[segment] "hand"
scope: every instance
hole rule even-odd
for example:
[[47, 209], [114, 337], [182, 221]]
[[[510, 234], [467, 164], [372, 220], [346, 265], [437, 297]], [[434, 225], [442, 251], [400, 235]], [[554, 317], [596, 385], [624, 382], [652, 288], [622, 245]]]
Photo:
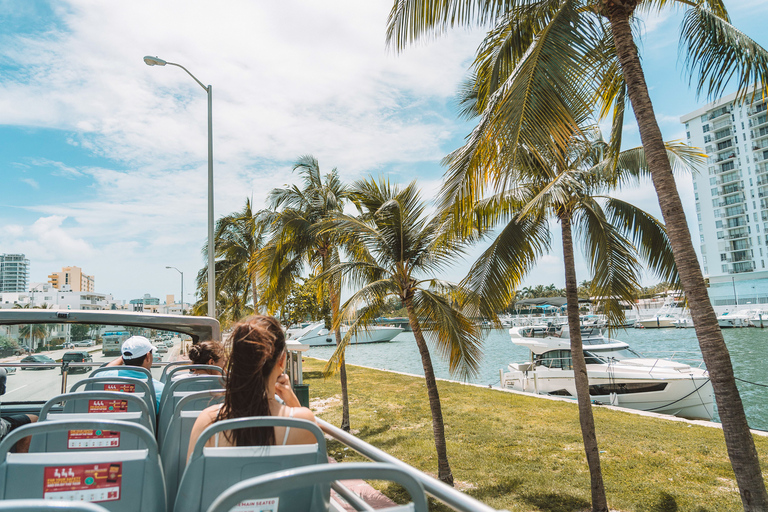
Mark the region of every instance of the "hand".
[[291, 387], [290, 380], [287, 374], [282, 374], [278, 376], [275, 386], [275, 392], [283, 401], [288, 407], [299, 407], [301, 406]]

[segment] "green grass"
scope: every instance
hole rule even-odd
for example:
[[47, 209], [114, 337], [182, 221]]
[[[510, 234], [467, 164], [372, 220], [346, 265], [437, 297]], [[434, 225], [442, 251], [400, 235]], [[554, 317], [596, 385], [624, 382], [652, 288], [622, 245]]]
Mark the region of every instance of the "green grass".
[[[441, 381], [438, 385], [444, 417], [448, 455], [457, 488], [495, 508], [516, 511], [581, 512], [590, 508], [590, 486], [588, 469], [582, 445], [576, 405]], [[594, 412], [603, 474], [610, 508], [624, 512], [717, 512], [743, 510], [720, 429], [646, 417], [595, 407]], [[351, 429], [358, 437], [435, 477], [437, 467], [429, 406], [423, 379], [347, 365]], [[325, 361], [304, 357], [304, 380], [309, 386], [311, 405], [319, 417], [338, 427], [341, 417], [340, 389], [337, 376], [325, 379], [320, 372]], [[329, 442], [328, 453], [339, 461], [366, 460], [337, 442]], [[765, 475], [768, 437], [755, 437]], [[396, 501], [402, 501], [401, 492], [395, 486], [375, 485]], [[451, 510], [434, 503], [432, 510]]]

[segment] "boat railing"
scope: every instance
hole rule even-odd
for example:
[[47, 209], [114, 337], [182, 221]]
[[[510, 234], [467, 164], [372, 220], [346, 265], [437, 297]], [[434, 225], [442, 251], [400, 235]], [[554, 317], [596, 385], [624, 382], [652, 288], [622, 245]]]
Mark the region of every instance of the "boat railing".
[[[502, 512], [487, 505], [426, 474], [391, 455], [336, 427], [323, 420], [317, 418], [317, 423], [326, 435], [352, 449], [361, 455], [375, 462], [384, 462], [394, 464], [409, 474], [421, 483], [426, 493], [458, 512]], [[345, 494], [341, 488], [341, 496]], [[334, 490], [338, 489], [334, 484]]]
[[698, 368], [705, 369], [705, 365], [701, 355], [693, 351], [662, 351], [660, 352], [655, 352], [651, 354], [647, 353], [642, 353], [643, 358], [652, 359], [677, 362], [686, 364], [693, 368]]

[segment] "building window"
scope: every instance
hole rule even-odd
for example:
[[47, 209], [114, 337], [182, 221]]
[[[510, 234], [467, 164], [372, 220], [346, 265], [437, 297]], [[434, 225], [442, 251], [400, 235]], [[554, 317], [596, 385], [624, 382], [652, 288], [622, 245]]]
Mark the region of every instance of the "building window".
[[724, 234], [723, 231], [718, 231], [716, 235], [717, 239], [722, 239], [724, 238]]
[[702, 131], [705, 133], [709, 131], [710, 129], [709, 125], [707, 124], [706, 124], [702, 126]]
[[[723, 224], [722, 225], [722, 220], [718, 220], [715, 222], [716, 228], [722, 228]], [[700, 228], [701, 230], [701, 225]]]

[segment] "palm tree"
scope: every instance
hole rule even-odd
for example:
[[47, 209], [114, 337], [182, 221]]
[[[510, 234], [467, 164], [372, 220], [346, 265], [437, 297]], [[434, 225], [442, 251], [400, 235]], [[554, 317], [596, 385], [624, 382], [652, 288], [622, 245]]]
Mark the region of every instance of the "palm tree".
[[43, 324], [25, 324], [19, 328], [19, 334], [22, 338], [26, 338], [30, 340], [30, 347], [33, 351], [36, 349], [35, 345], [35, 341], [37, 338], [44, 340], [50, 332], [50, 326]]
[[[517, 281], [522, 278], [514, 267], [516, 245], [507, 244], [506, 231], [525, 221], [539, 224], [541, 230], [546, 230], [550, 218], [556, 219], [561, 225], [570, 342], [582, 434], [591, 480], [593, 510], [608, 511], [592, 412], [586, 365], [582, 349], [573, 239], [578, 237], [587, 254], [592, 276], [592, 287], [603, 302], [611, 325], [623, 325], [624, 315], [620, 301], [634, 301], [642, 268], [638, 259], [646, 259], [648, 268], [666, 279], [677, 280], [674, 261], [663, 224], [634, 205], [605, 195], [620, 186], [634, 181], [648, 169], [642, 151], [638, 148], [621, 153], [615, 161], [608, 152], [609, 144], [605, 143], [597, 131], [593, 131], [593, 138], [586, 140], [576, 133], [569, 147], [553, 152], [549, 167], [532, 158], [527, 165], [513, 170], [518, 178], [508, 189], [476, 203], [474, 216], [486, 230], [495, 227], [495, 221], [505, 216], [512, 219], [497, 239], [472, 267], [466, 280], [468, 287], [484, 298], [486, 310], [494, 310], [507, 301]], [[690, 166], [691, 151], [681, 146], [670, 146], [670, 159], [683, 166]], [[488, 279], [489, 275], [504, 276], [504, 281]], [[552, 284], [545, 291], [560, 293]], [[528, 240], [517, 240], [517, 246], [529, 244]], [[548, 152], [543, 149], [538, 152], [544, 156]]]
[[430, 354], [425, 337], [431, 338], [439, 353], [448, 356], [450, 370], [465, 378], [475, 373], [480, 355], [480, 331], [471, 320], [477, 310], [463, 306], [467, 291], [456, 285], [430, 277], [439, 272], [463, 251], [463, 242], [451, 238], [450, 225], [438, 217], [427, 219], [424, 215], [425, 207], [414, 182], [401, 190], [387, 181], [369, 179], [352, 184], [352, 194], [362, 210], [359, 218], [338, 213], [331, 228], [353, 239], [358, 250], [350, 252], [350, 261], [336, 264], [326, 275], [349, 277], [352, 286], [358, 289], [343, 306], [343, 317], [353, 319], [349, 330], [329, 362], [329, 366], [339, 363], [351, 336], [372, 322], [393, 296], [404, 304], [422, 362], [432, 418], [434, 438], [438, 459], [438, 479], [452, 485], [453, 477], [448, 460], [440, 400]]
[[[256, 263], [258, 254], [264, 244], [266, 224], [263, 213], [253, 212], [251, 201], [247, 199], [241, 211], [232, 213], [217, 220], [214, 236], [214, 251], [216, 258], [216, 271], [215, 275], [217, 291], [226, 291], [217, 295], [217, 311], [222, 312], [219, 319], [224, 325], [236, 321], [258, 309], [258, 291], [257, 280], [258, 268]], [[207, 289], [208, 268], [206, 264], [197, 274], [197, 290], [199, 294], [203, 288]], [[207, 311], [207, 294], [203, 294], [201, 299], [193, 308], [193, 312], [200, 310]], [[202, 252], [207, 255], [208, 247], [207, 241], [203, 247]]]
[[[484, 88], [479, 94], [483, 116], [459, 159], [453, 159], [470, 177], [482, 167], [493, 167], [484, 171], [496, 184], [503, 179], [504, 170], [520, 158], [518, 143], [506, 148], [504, 155], [491, 145], [503, 132], [508, 140], [533, 142], [532, 147], [547, 147], [538, 143], [556, 140], [560, 145], [597, 105], [605, 116], [613, 106], [615, 134], [622, 125], [625, 102], [629, 99], [637, 122], [654, 185], [703, 356], [711, 378], [728, 451], [745, 510], [768, 510], [768, 497], [758, 457], [735, 381], [731, 361], [716, 319], [689, 232], [682, 205], [649, 94], [631, 25], [640, 14], [657, 12], [668, 7], [686, 11], [681, 34], [681, 48], [691, 80], [696, 80], [698, 93], [705, 91], [709, 97], [718, 97], [733, 77], [737, 82], [737, 98], [746, 100], [753, 86], [756, 94], [765, 94], [768, 81], [768, 52], [730, 24], [723, 0], [511, 0], [483, 2], [472, 0], [441, 1], [396, 0], [389, 17], [388, 40], [399, 48], [428, 32], [439, 33], [454, 25], [496, 24], [481, 48], [476, 68]], [[461, 193], [470, 196], [479, 180], [469, 179]], [[621, 137], [612, 137], [616, 148], [620, 147]]]
[[[264, 216], [272, 231], [269, 241], [257, 259], [264, 296], [264, 302], [269, 311], [277, 311], [279, 305], [285, 302], [307, 266], [311, 273], [320, 274], [326, 271], [339, 261], [339, 237], [332, 230], [322, 229], [324, 224], [331, 216], [342, 212], [349, 195], [347, 188], [342, 183], [335, 168], [323, 177], [317, 160], [309, 155], [299, 157], [292, 170], [298, 171], [303, 181], [303, 189], [296, 186], [272, 189], [268, 199], [271, 214]], [[338, 320], [341, 292], [341, 282], [333, 276], [326, 276], [319, 280], [317, 290], [319, 302], [326, 312], [326, 329], [334, 326], [337, 345], [342, 343]], [[339, 370], [342, 393], [343, 411], [341, 428], [349, 432], [349, 403], [345, 363], [342, 355]]]

